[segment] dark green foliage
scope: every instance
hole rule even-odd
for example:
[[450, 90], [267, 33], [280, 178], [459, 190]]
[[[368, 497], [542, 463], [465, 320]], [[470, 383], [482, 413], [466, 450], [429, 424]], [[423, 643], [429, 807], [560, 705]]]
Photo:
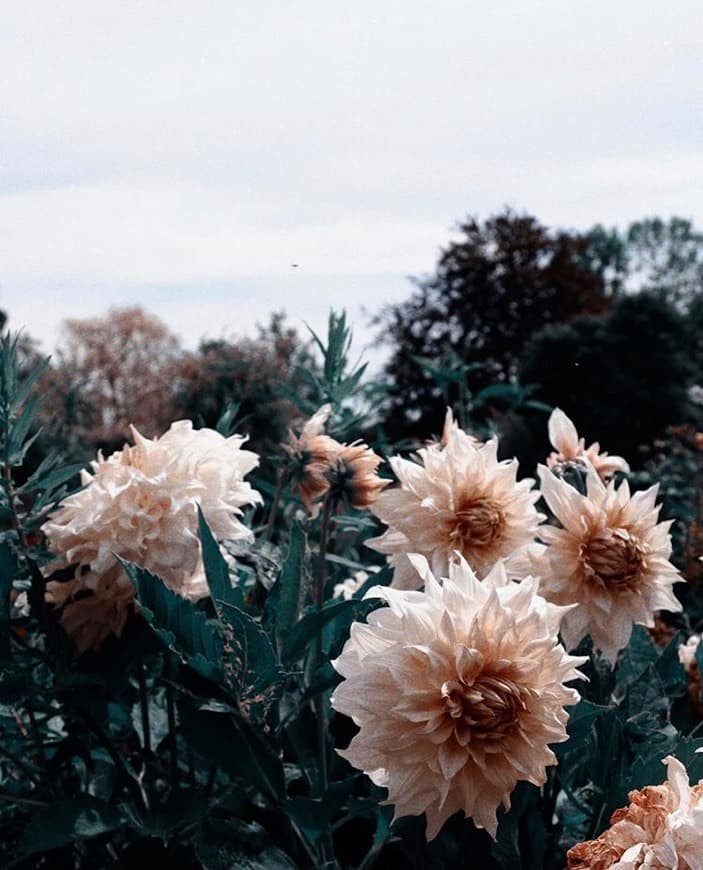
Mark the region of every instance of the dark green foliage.
[[469, 383], [473, 392], [495, 383], [511, 381], [525, 342], [546, 324], [566, 322], [583, 313], [601, 313], [610, 304], [601, 277], [583, 262], [589, 241], [580, 235], [546, 229], [534, 217], [506, 211], [481, 223], [470, 217], [458, 227], [461, 237], [442, 251], [435, 274], [415, 281], [415, 291], [408, 301], [386, 308], [378, 317], [384, 328], [383, 339], [391, 345], [392, 355], [385, 370], [392, 383], [392, 397], [385, 425], [393, 438], [407, 437], [409, 433], [426, 437], [440, 429], [446, 406], [459, 400], [458, 390], [443, 391], [422, 370], [415, 360], [421, 358], [438, 368], [446, 368], [446, 356], [451, 353], [464, 365], [472, 366]]
[[519, 370], [522, 381], [539, 384], [538, 398], [550, 405], [562, 408], [572, 419], [588, 443], [596, 439], [609, 452], [626, 456], [633, 466], [641, 462], [639, 446], [650, 444], [671, 424], [685, 421], [687, 404], [686, 385], [690, 376], [689, 360], [686, 352], [687, 334], [684, 321], [669, 304], [648, 293], [620, 299], [610, 314], [600, 317], [581, 318], [570, 324], [545, 328], [528, 344]]

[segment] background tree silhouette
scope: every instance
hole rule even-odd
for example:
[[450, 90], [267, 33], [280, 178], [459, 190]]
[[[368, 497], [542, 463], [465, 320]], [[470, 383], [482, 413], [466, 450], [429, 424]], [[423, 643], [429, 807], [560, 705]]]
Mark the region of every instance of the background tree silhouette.
[[566, 322], [581, 314], [600, 314], [608, 309], [612, 300], [602, 275], [590, 264], [588, 236], [545, 228], [534, 216], [506, 211], [482, 222], [470, 217], [458, 227], [461, 236], [442, 251], [434, 274], [414, 281], [415, 291], [407, 301], [386, 307], [377, 318], [393, 351], [385, 371], [391, 383], [391, 402], [386, 422], [390, 436], [427, 435], [439, 428], [447, 397], [416, 363], [419, 356], [439, 366], [450, 352], [464, 364], [481, 363], [469, 375], [473, 389], [510, 380], [515, 374], [522, 349], [531, 336], [547, 324]]

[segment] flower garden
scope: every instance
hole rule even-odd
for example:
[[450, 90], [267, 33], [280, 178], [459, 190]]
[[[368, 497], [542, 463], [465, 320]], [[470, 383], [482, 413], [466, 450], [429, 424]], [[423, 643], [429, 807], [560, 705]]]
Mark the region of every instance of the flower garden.
[[456, 408], [448, 407], [433, 440], [407, 445], [378, 437], [365, 424], [364, 369], [348, 363], [349, 333], [344, 316], [331, 315], [328, 337], [316, 338], [320, 359], [286, 438], [266, 457], [251, 449], [226, 407], [215, 428], [180, 419], [151, 439], [132, 426], [128, 443], [86, 466], [66, 465], [53, 450], [27, 470], [36, 433], [42, 366], [22, 366], [16, 336], [2, 338], [0, 384], [3, 528], [0, 547], [0, 865], [10, 868], [136, 868], [158, 859], [175, 868], [535, 868], [585, 870], [652, 868], [703, 869], [702, 591], [686, 578], [685, 559], [692, 555], [661, 506], [683, 491], [671, 472], [631, 474], [629, 459], [584, 442], [568, 415], [556, 407], [544, 413], [542, 461], [532, 470], [501, 456], [499, 435], [462, 426]]

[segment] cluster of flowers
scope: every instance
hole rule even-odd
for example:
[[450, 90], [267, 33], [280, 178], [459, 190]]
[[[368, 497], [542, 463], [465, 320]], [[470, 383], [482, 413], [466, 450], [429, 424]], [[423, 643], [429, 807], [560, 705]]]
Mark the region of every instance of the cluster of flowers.
[[[657, 487], [632, 495], [626, 480], [616, 487], [612, 475], [629, 469], [624, 459], [603, 454], [596, 443], [587, 448], [569, 419], [558, 409], [550, 417], [548, 434], [555, 450], [538, 470], [541, 492], [531, 479], [517, 480], [517, 460], [499, 460], [497, 438], [481, 442], [461, 430], [448, 411], [441, 440], [419, 451], [416, 459], [391, 458], [389, 463], [400, 485], [392, 488], [377, 473], [381, 459], [363, 443], [342, 444], [323, 432], [331, 410], [325, 405], [288, 444], [289, 472], [310, 515], [316, 516], [322, 504], [336, 506], [344, 499], [357, 508], [369, 508], [388, 528], [367, 545], [385, 555], [393, 573], [391, 587], [373, 587], [366, 595], [384, 598], [389, 606], [373, 612], [365, 624], [355, 623], [335, 667], [345, 679], [332, 695], [333, 708], [351, 717], [360, 730], [342, 755], [386, 789], [397, 816], [426, 813], [428, 839], [435, 836], [447, 818], [460, 809], [495, 836], [499, 804], [509, 807], [511, 793], [520, 779], [543, 785], [547, 766], [557, 763], [549, 744], [566, 741], [567, 706], [578, 702], [578, 691], [565, 685], [581, 676], [577, 669], [586, 659], [569, 654], [587, 634], [612, 663], [628, 641], [634, 622], [652, 627], [656, 611], [682, 609], [671, 587], [680, 578], [672, 564], [669, 522], [658, 522]], [[242, 479], [258, 462], [256, 455], [241, 449], [242, 437], [226, 438], [181, 421], [161, 438], [149, 442], [134, 432], [135, 445], [94, 464], [94, 475], [84, 474], [85, 488], [65, 502], [43, 528], [57, 559], [47, 570], [76, 566], [71, 582], [49, 583], [48, 600], [64, 606], [62, 622], [81, 650], [96, 646], [110, 633], [119, 634], [134, 596], [116, 555], [150, 569], [180, 594], [195, 599], [206, 593], [197, 533], [197, 504], [217, 538], [251, 538], [251, 533], [237, 518], [242, 506], [258, 503], [261, 496]], [[701, 812], [698, 797], [684, 802], [675, 761], [670, 762], [677, 800], [657, 802], [673, 819]], [[335, 588], [335, 595], [351, 597], [369, 577], [366, 572]], [[607, 866], [584, 861], [603, 848], [582, 843], [574, 867]], [[584, 493], [567, 482], [566, 470], [575, 467], [582, 471]], [[658, 837], [643, 822], [639, 856]], [[541, 494], [554, 519], [548, 524], [535, 506]], [[703, 867], [703, 837], [694, 844]]]

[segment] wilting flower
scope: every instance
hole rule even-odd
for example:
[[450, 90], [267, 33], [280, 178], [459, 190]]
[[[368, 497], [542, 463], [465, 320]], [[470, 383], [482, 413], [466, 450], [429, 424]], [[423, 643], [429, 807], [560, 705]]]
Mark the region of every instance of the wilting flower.
[[199, 543], [197, 509], [199, 505], [214, 535], [220, 539], [251, 539], [253, 533], [238, 520], [242, 506], [261, 502], [261, 495], [242, 478], [258, 464], [258, 455], [240, 448], [245, 439], [237, 435], [227, 438], [212, 430], [193, 430], [190, 421], [178, 421], [160, 438], [149, 441], [132, 428], [135, 444], [92, 463], [93, 472], [82, 471], [83, 489], [66, 499], [42, 527], [56, 559], [45, 568], [47, 574], [73, 565], [74, 579], [65, 583], [50, 582], [47, 587], [47, 601], [63, 606], [62, 623], [81, 650], [96, 646], [111, 634], [120, 635], [134, 597], [133, 588], [116, 557], [131, 561], [159, 576], [170, 588], [193, 601], [208, 594]]
[[451, 565], [442, 586], [430, 571], [426, 559], [412, 554], [410, 560], [423, 577], [425, 592], [374, 587], [365, 597], [384, 597], [390, 606], [370, 613], [367, 624], [356, 623], [334, 667], [345, 679], [332, 695], [333, 708], [351, 717], [361, 730], [340, 754], [389, 792], [387, 802], [395, 805], [395, 816], [426, 814], [428, 840], [436, 836], [446, 819], [460, 810], [495, 836], [497, 826], [496, 811], [501, 802], [509, 809], [511, 793], [520, 779], [541, 785], [546, 779], [545, 767], [556, 762], [548, 744], [567, 740], [565, 706], [577, 703], [579, 693], [563, 684], [580, 676], [575, 668], [586, 659], [568, 656], [556, 637], [564, 608], [547, 603], [536, 591], [536, 582], [531, 577], [518, 584], [508, 580], [503, 565], [499, 563], [481, 583], [463, 559]]
[[389, 528], [384, 534], [367, 542], [373, 549], [388, 555], [389, 564], [394, 567], [393, 587], [404, 589], [418, 588], [420, 580], [407, 558], [408, 553], [419, 553], [427, 558], [436, 576], [446, 575], [453, 554], [458, 551], [482, 578], [499, 559], [505, 559], [509, 573], [520, 574], [525, 551], [533, 545], [539, 522], [543, 519], [534, 506], [539, 496], [530, 478], [517, 482], [517, 459], [497, 461], [497, 438], [482, 444], [450, 422], [445, 423], [446, 446], [433, 446], [419, 450], [420, 463], [396, 457], [389, 461], [401, 485], [382, 493], [371, 509]]
[[342, 448], [342, 444], [329, 436], [323, 434], [324, 427], [331, 413], [332, 407], [327, 403], [321, 407], [303, 426], [300, 436], [296, 437], [293, 433], [289, 432], [290, 443], [284, 446], [290, 457], [292, 475], [298, 486], [299, 495], [305, 507], [312, 516], [316, 516], [319, 512], [321, 501], [329, 489], [328, 472], [334, 459]]
[[590, 463], [595, 469], [602, 479], [609, 480], [617, 471], [628, 472], [629, 466], [625, 459], [619, 456], [609, 456], [607, 452], [600, 452], [600, 444], [596, 441], [586, 449], [584, 439], [579, 437], [575, 426], [568, 416], [560, 409], [555, 408], [548, 421], [549, 440], [555, 449], [547, 459], [547, 465], [551, 468], [565, 465], [569, 463], [586, 464]]
[[686, 770], [676, 758], [669, 756], [663, 759], [668, 768], [668, 780], [661, 786], [649, 786], [629, 793], [629, 807], [616, 810], [611, 819], [611, 827], [596, 839], [578, 844], [568, 851], [568, 870], [636, 870], [641, 867], [656, 870], [700, 870], [703, 866], [703, 780], [691, 788]]
[[341, 445], [339, 450], [331, 462], [326, 474], [329, 485], [330, 493], [339, 498], [348, 500], [351, 505], [359, 509], [368, 508], [377, 500], [382, 491], [392, 481], [378, 477], [376, 471], [383, 459], [364, 443], [360, 441], [347, 445]]
[[301, 500], [312, 517], [318, 514], [322, 500], [330, 493], [339, 498], [346, 498], [354, 507], [365, 508], [372, 504], [385, 486], [390, 482], [379, 477], [376, 472], [382, 459], [362, 441], [346, 445], [322, 433], [331, 412], [330, 404], [322, 406], [304, 425], [299, 438], [290, 433], [290, 442], [285, 448], [291, 459], [292, 477], [297, 481]]
[[613, 663], [619, 650], [625, 647], [631, 634], [633, 622], [652, 628], [655, 612], [660, 610], [681, 611], [681, 604], [673, 594], [672, 585], [680, 579], [677, 570], [668, 560], [671, 553], [670, 521], [657, 523], [659, 507], [655, 505], [658, 485], [631, 496], [627, 480], [616, 489], [613, 481], [606, 486], [593, 468], [587, 470], [587, 495], [583, 495], [542, 465], [538, 470], [542, 485], [542, 496], [563, 528], [544, 525], [540, 527], [539, 535], [548, 546], [535, 566], [542, 579], [541, 593], [556, 604], [578, 604], [576, 608], [567, 613], [562, 624], [562, 634], [568, 648], [573, 648], [589, 633], [608, 659]]

